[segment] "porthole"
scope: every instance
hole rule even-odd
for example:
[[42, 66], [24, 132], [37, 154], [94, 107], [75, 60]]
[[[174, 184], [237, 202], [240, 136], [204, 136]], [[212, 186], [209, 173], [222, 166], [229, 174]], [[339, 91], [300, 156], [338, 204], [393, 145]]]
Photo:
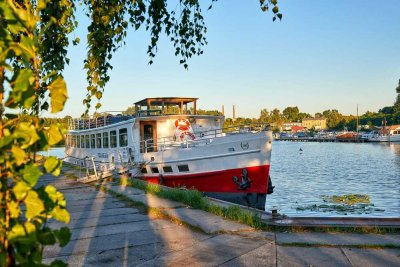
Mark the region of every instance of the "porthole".
[[177, 166], [180, 173], [181, 172], [188, 172], [189, 170], [189, 168], [187, 164], [185, 165], [179, 165]]
[[172, 167], [170, 166], [163, 166], [163, 171], [166, 173], [172, 173], [173, 171]]

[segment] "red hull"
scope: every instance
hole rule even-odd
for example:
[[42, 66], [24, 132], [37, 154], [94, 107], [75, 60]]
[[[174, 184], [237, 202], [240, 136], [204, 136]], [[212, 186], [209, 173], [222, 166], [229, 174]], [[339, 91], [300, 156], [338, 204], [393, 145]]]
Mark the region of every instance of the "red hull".
[[199, 191], [206, 192], [244, 193], [251, 193], [266, 194], [268, 185], [269, 173], [270, 166], [268, 165], [247, 167], [248, 177], [251, 182], [250, 187], [245, 189], [239, 189], [239, 185], [234, 182], [233, 176], [237, 176], [239, 183], [242, 179], [242, 172], [244, 168], [231, 169], [212, 172], [208, 172], [192, 174], [149, 176], [144, 177], [143, 179], [149, 182], [158, 184], [161, 180], [161, 184], [171, 187], [179, 187], [194, 188]]

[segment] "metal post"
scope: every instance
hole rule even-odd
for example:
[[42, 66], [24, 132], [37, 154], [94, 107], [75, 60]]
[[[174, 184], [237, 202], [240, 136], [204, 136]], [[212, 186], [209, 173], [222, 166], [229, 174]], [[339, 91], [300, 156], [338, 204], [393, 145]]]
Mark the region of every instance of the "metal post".
[[98, 178], [96, 167], [94, 160], [94, 157], [90, 158], [92, 159], [92, 161], [94, 172], [96, 178]]

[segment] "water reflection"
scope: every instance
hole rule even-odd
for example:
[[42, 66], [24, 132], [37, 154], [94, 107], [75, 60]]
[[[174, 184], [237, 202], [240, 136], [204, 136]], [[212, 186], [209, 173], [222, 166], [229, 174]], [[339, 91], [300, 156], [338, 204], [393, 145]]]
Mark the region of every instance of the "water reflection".
[[[287, 142], [274, 142], [271, 163], [271, 176], [275, 186], [275, 193], [267, 197], [266, 209], [270, 209], [275, 206], [280, 212], [292, 216], [336, 216], [340, 215], [347, 216], [392, 217], [399, 217], [400, 211], [400, 144], [377, 144], [366, 143], [362, 144], [344, 143], [309, 143]], [[299, 207], [306, 207], [326, 204], [322, 196], [345, 195], [350, 194], [368, 195], [374, 208], [367, 211], [346, 212], [313, 210], [309, 209], [299, 210]]]

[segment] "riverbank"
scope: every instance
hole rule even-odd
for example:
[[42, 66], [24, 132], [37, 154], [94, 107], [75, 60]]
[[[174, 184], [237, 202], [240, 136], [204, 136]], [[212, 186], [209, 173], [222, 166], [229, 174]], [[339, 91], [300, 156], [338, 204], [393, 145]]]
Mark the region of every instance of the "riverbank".
[[[115, 193], [107, 193], [89, 185], [77, 183], [74, 179], [74, 169], [63, 167], [63, 176], [56, 178], [46, 175], [40, 179], [40, 184], [52, 183], [64, 193], [71, 216], [70, 226], [72, 233], [72, 241], [65, 248], [51, 247], [45, 250], [45, 261], [49, 262], [55, 258], [65, 260], [72, 266], [130, 266], [134, 265], [157, 266], [194, 264], [204, 266], [308, 266], [358, 266], [368, 264], [376, 266], [395, 266], [399, 264], [400, 247], [400, 234], [322, 233], [308, 232], [293, 233], [289, 232], [256, 230], [246, 225], [231, 221], [198, 209], [194, 209], [176, 201], [166, 200], [136, 188], [107, 183], [100, 185]], [[57, 223], [52, 222], [50, 226], [59, 227]]]

